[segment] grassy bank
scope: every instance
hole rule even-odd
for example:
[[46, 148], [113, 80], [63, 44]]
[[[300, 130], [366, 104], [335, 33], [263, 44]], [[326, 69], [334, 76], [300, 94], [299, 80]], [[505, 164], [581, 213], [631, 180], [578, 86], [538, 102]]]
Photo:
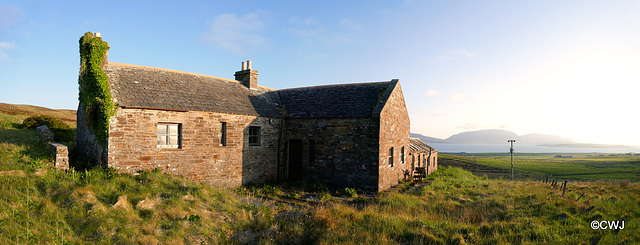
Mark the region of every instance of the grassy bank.
[[[574, 154], [540, 154], [536, 153], [526, 154], [515, 154], [514, 161], [514, 171], [522, 173], [529, 173], [542, 176], [551, 175], [558, 178], [588, 180], [617, 180], [640, 181], [640, 155], [623, 155], [599, 154], [595, 153], [591, 154], [582, 153]], [[510, 154], [488, 153], [466, 153], [464, 154], [447, 155], [442, 154], [438, 157], [463, 161], [503, 169], [511, 169]], [[555, 157], [559, 155], [563, 157]]]
[[[441, 168], [418, 185], [404, 183], [397, 189], [375, 196], [357, 192], [353, 189], [330, 190], [322, 185], [302, 183], [248, 186], [230, 190], [210, 187], [153, 171], [130, 175], [116, 173], [109, 169], [96, 168], [86, 172], [60, 171], [51, 168], [52, 158], [37, 139], [36, 131], [15, 128], [13, 123], [3, 123], [0, 134], [0, 244], [29, 244], [33, 243], [56, 244], [244, 244], [314, 244], [503, 244], [542, 243], [585, 244], [597, 240], [602, 244], [640, 242], [638, 222], [640, 215], [640, 183], [622, 181], [570, 182], [564, 198], [560, 189], [539, 182], [494, 180], [477, 176], [458, 168]], [[623, 218], [627, 221], [625, 229], [619, 231], [590, 229], [590, 222], [594, 220], [618, 220]], [[2, 120], [20, 120], [6, 114]]]

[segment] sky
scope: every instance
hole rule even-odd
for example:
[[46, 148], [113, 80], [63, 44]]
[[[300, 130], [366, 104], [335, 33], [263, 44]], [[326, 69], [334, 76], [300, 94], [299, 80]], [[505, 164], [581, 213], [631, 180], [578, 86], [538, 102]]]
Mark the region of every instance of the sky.
[[79, 38], [86, 32], [99, 32], [110, 45], [109, 61], [178, 70], [228, 78], [241, 68], [241, 61], [251, 60], [253, 68], [259, 71], [258, 84], [277, 89], [343, 83], [400, 80], [411, 121], [411, 132], [444, 139], [459, 132], [487, 129], [504, 129], [520, 134], [538, 133], [562, 136], [586, 143], [640, 145], [640, 116], [638, 95], [640, 88], [640, 1], [368, 1], [65, 1], [61, 3], [55, 1], [3, 0], [0, 4], [0, 102], [43, 106], [58, 109], [76, 109], [78, 102]]

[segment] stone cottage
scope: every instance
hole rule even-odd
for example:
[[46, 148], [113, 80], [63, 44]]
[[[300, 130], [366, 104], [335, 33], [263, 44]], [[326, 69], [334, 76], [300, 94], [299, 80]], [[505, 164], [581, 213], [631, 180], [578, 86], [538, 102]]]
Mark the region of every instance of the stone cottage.
[[[95, 161], [123, 172], [133, 173], [145, 169], [157, 169], [214, 186], [235, 187], [248, 183], [262, 183], [276, 181], [298, 180], [323, 183], [333, 187], [354, 187], [369, 191], [382, 191], [398, 183], [404, 169], [411, 167], [408, 158], [410, 145], [409, 132], [410, 122], [399, 80], [379, 82], [332, 85], [277, 90], [258, 85], [258, 72], [252, 68], [251, 62], [242, 63], [242, 70], [235, 72], [235, 80], [180, 71], [109, 62], [106, 53], [99, 66], [108, 78], [108, 92], [117, 106], [113, 115], [108, 120], [108, 136], [103, 144], [97, 141], [81, 101], [78, 110], [77, 148]], [[88, 92], [82, 75], [79, 80], [81, 94]], [[102, 40], [99, 36], [88, 32], [84, 37]]]
[[438, 164], [437, 159], [438, 151], [424, 142], [417, 138], [410, 138], [410, 151], [409, 155], [411, 158], [411, 171], [418, 167], [423, 167], [426, 171], [427, 176], [437, 170]]

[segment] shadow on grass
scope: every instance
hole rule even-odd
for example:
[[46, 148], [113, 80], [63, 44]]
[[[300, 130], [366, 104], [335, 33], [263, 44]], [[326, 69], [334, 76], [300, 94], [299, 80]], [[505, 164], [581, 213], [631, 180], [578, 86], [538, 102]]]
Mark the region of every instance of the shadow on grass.
[[7, 165], [11, 163], [16, 164], [20, 163], [25, 164], [30, 164], [44, 160], [47, 161], [53, 161], [53, 156], [47, 150], [47, 148], [38, 137], [38, 133], [34, 130], [7, 128], [0, 133], [0, 157], [3, 165]]

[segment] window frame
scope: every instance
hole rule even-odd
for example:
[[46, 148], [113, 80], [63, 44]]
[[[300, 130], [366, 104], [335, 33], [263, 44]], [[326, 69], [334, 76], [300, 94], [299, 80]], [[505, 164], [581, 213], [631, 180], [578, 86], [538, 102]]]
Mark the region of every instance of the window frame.
[[389, 150], [389, 167], [394, 167], [394, 147], [391, 147]]
[[[248, 131], [248, 145], [257, 147], [261, 146], [261, 127], [259, 126], [249, 126]], [[256, 132], [257, 130], [257, 134]]]
[[219, 146], [227, 146], [227, 122], [220, 122], [220, 127], [219, 142]]
[[401, 148], [400, 161], [400, 163], [403, 164], [405, 163], [405, 148], [403, 145]]
[[[178, 123], [158, 122], [156, 129], [157, 135], [156, 140], [157, 148], [172, 149], [182, 149], [182, 124]], [[176, 134], [172, 134], [170, 128], [172, 127], [176, 127]], [[172, 137], [175, 137], [176, 144], [170, 144]], [[165, 127], [165, 133], [160, 133], [160, 127]], [[164, 137], [164, 145], [160, 141], [161, 137]]]

